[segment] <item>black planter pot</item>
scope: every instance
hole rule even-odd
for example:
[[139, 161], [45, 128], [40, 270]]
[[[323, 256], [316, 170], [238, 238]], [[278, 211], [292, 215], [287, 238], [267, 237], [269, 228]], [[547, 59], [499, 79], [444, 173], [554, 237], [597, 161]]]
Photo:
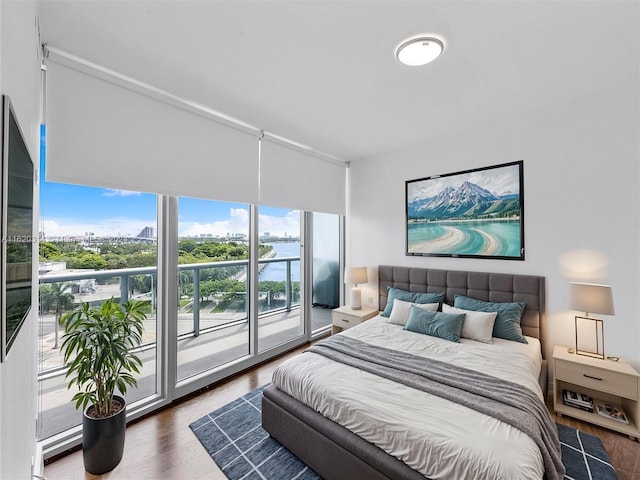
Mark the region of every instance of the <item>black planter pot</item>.
[[122, 457], [125, 439], [126, 417], [126, 408], [124, 399], [114, 394], [114, 398], [121, 402], [123, 406], [122, 410], [110, 417], [99, 419], [95, 419], [87, 416], [88, 406], [83, 415], [83, 455], [85, 470], [95, 475], [99, 475], [111, 471], [120, 463]]

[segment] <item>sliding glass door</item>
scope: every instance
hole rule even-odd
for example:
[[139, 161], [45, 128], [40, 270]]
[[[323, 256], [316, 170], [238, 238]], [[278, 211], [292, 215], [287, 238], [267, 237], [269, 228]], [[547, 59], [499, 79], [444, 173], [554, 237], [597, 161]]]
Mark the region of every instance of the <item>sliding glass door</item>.
[[250, 207], [246, 205], [181, 197], [178, 201], [178, 256], [177, 260], [178, 280], [177, 339], [177, 382], [181, 381], [249, 355], [249, 292], [248, 283], [250, 250], [249, 219]]

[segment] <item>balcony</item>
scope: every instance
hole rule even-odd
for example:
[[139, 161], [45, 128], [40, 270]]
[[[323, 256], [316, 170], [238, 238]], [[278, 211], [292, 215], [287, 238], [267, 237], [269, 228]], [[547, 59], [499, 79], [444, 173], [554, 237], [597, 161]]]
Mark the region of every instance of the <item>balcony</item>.
[[[247, 302], [247, 260], [179, 265], [179, 292], [177, 317], [178, 349], [177, 381], [187, 380], [197, 374], [224, 367], [228, 363], [249, 355], [249, 328]], [[138, 376], [138, 388], [129, 390], [127, 400], [129, 404], [156, 394], [156, 347], [157, 267], [145, 267], [115, 270], [54, 273], [40, 276], [40, 285], [69, 284], [75, 305], [81, 302], [97, 304], [113, 296], [123, 302], [132, 297], [149, 303], [149, 313], [145, 323], [143, 342], [138, 354], [143, 362], [143, 368]], [[40, 439], [46, 439], [81, 424], [81, 416], [70, 400], [74, 393], [67, 390], [59, 345], [63, 332], [56, 324], [54, 312], [41, 312], [39, 333], [40, 353], [39, 389], [41, 394]], [[299, 268], [299, 257], [260, 259], [259, 269], [269, 268], [269, 264], [280, 264], [284, 272], [282, 282], [259, 282], [258, 303], [258, 351], [263, 352], [304, 334], [299, 295], [299, 285], [291, 280], [292, 268]], [[331, 325], [331, 308], [313, 305], [311, 318], [312, 332], [327, 328]]]

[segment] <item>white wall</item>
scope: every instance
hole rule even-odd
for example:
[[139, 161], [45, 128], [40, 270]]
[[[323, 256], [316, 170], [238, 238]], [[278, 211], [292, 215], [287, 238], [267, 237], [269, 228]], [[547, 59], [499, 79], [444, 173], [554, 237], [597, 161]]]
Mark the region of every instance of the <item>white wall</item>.
[[[37, 388], [36, 384], [37, 364], [37, 296], [34, 290], [34, 306], [29, 314], [4, 363], [0, 364], [0, 479], [30, 479], [32, 463], [36, 448]], [[23, 133], [27, 139], [34, 164], [38, 164], [39, 146], [40, 65], [39, 52], [39, 42], [36, 25], [36, 5], [34, 1], [11, 1], [3, 0], [0, 4], [0, 88], [2, 93], [10, 96]], [[37, 274], [37, 249], [34, 249], [34, 279]]]
[[[447, 138], [439, 138], [403, 151], [353, 162], [350, 171], [350, 216], [348, 225], [347, 264], [375, 266], [382, 264], [465, 270], [507, 272], [542, 275], [547, 278], [547, 338], [546, 355], [549, 359], [554, 344], [574, 345], [573, 312], [566, 309], [568, 281], [604, 282], [613, 286], [616, 316], [605, 317], [605, 354], [622, 356], [640, 370], [639, 272], [640, 260], [640, 212], [638, 183], [640, 179], [638, 49], [637, 33], [621, 31], [630, 35], [628, 62], [610, 74], [620, 81], [617, 88], [603, 90], [601, 95], [570, 105], [541, 105], [540, 111], [534, 114], [524, 112], [521, 119], [504, 119], [487, 125], [483, 131], [458, 131]], [[411, 257], [405, 256], [405, 181], [413, 179], [513, 161], [524, 159], [525, 240], [526, 260], [520, 261]], [[363, 305], [376, 296], [377, 284], [363, 285]], [[460, 119], [464, 120], [464, 105], [452, 105]], [[541, 85], [541, 99], [549, 86]], [[635, 16], [629, 24], [638, 30]]]

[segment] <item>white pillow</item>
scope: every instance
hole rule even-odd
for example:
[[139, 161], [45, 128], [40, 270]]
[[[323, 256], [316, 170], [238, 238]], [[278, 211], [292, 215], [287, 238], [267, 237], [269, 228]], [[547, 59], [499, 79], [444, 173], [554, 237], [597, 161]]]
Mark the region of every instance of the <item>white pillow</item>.
[[409, 317], [411, 306], [414, 305], [424, 310], [433, 311], [438, 311], [439, 303], [420, 304], [396, 299], [394, 298], [393, 307], [388, 320], [389, 323], [401, 325], [405, 325]]
[[443, 313], [459, 314], [462, 313], [466, 315], [462, 328], [461, 337], [476, 340], [485, 343], [492, 343], [492, 334], [497, 312], [486, 312], [472, 311], [458, 308], [443, 304]]

